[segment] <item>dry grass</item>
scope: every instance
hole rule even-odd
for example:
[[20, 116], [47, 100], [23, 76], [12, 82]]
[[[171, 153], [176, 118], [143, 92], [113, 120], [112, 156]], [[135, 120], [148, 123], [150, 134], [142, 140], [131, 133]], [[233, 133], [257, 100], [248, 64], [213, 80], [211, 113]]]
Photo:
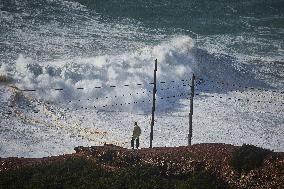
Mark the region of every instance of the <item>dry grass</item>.
[[9, 81], [9, 80], [8, 76], [0, 74], [0, 83], [8, 83]]

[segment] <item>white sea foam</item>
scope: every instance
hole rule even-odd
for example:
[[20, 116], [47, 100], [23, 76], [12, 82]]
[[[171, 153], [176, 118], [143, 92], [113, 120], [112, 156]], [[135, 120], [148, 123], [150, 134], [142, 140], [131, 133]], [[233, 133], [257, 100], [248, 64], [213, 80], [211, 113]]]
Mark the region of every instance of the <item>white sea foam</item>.
[[[102, 97], [107, 95], [112, 96], [116, 95], [121, 96], [125, 93], [134, 93], [141, 90], [137, 84], [142, 83], [146, 91], [153, 88], [149, 83], [153, 82], [154, 59], [158, 58], [158, 69], [157, 76], [159, 81], [169, 82], [173, 80], [180, 81], [183, 79], [189, 79], [196, 64], [191, 52], [194, 45], [191, 37], [182, 36], [163, 43], [157, 46], [152, 47], [150, 46], [131, 53], [126, 53], [118, 55], [107, 55], [88, 58], [80, 57], [68, 60], [59, 60], [48, 62], [38, 62], [30, 58], [20, 54], [14, 65], [6, 65], [2, 67], [2, 72], [12, 77], [16, 82], [15, 84], [22, 89], [37, 89], [37, 94], [50, 100], [61, 102], [67, 99], [72, 100], [76, 100], [76, 98], [81, 98], [85, 99], [90, 98]], [[64, 92], [57, 92], [49, 88], [63, 88]], [[143, 95], [137, 95], [130, 101], [136, 101], [140, 98], [143, 98]], [[85, 89], [81, 92], [76, 92], [76, 88], [81, 88]], [[130, 87], [122, 89], [124, 84], [130, 84]], [[99, 90], [94, 87], [101, 86], [104, 88]], [[119, 86], [115, 88], [109, 88], [110, 85]]]
[[[283, 144], [283, 93], [270, 91], [273, 86], [280, 86], [281, 80], [265, 80], [264, 76], [282, 76], [280, 64], [283, 60], [282, 40], [274, 40], [242, 34], [238, 36], [228, 34], [203, 36], [198, 34], [198, 40], [194, 42], [187, 34], [171, 34], [160, 28], [147, 27], [140, 21], [130, 18], [117, 18], [105, 17], [79, 4], [60, 0], [44, 0], [45, 6], [34, 6], [32, 2], [39, 3], [39, 1], [20, 1], [16, 0], [16, 12], [0, 11], [0, 23], [7, 31], [0, 36], [2, 48], [0, 64], [0, 74], [6, 75], [14, 80], [8, 85], [15, 85], [21, 89], [37, 89], [33, 92], [18, 92], [4, 84], [0, 86], [0, 157], [15, 156], [38, 157], [72, 152], [73, 148], [80, 145], [100, 145], [106, 142], [128, 147], [133, 122], [137, 121], [142, 128], [141, 147], [148, 147], [150, 114], [152, 106], [152, 89], [154, 62], [158, 58], [156, 116], [154, 132], [154, 146], [173, 146], [186, 145], [189, 103], [185, 96], [177, 96], [190, 92], [189, 85], [192, 73], [206, 80], [195, 88], [200, 95], [195, 97], [194, 106], [194, 131], [193, 143], [208, 142], [222, 142], [239, 145], [248, 143], [283, 152]], [[279, 62], [279, 69], [267, 66], [258, 71], [256, 66], [252, 66], [251, 61]], [[269, 92], [249, 90], [248, 87], [270, 89]], [[63, 88], [63, 91], [56, 91], [55, 88]], [[170, 95], [176, 98], [167, 99]], [[264, 57], [262, 52], [267, 52]]]

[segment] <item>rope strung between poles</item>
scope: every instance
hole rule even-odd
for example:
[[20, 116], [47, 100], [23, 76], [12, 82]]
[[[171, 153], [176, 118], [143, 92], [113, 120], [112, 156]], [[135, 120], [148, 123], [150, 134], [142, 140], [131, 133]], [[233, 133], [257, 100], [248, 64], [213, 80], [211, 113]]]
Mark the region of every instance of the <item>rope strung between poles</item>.
[[[156, 91], [163, 91], [175, 89], [181, 89], [188, 90], [184, 87], [190, 87], [190, 84], [185, 84], [190, 80], [184, 79], [179, 79], [181, 80], [159, 81], [158, 83], [162, 84], [162, 87], [157, 89]], [[280, 91], [256, 88], [254, 87], [242, 86], [238, 84], [229, 84], [228, 82], [205, 79], [201, 78], [197, 78], [195, 85], [196, 86], [204, 84], [207, 82], [219, 84], [223, 86], [230, 86], [254, 90], [264, 91], [271, 92], [277, 92], [284, 93], [283, 91]], [[93, 98], [84, 99], [70, 100], [63, 103], [73, 103], [85, 101], [88, 101], [96, 103], [95, 100], [106, 99], [117, 99], [123, 97], [147, 94], [153, 92], [149, 90], [143, 90], [145, 91], [112, 96], [104, 96]], [[274, 103], [275, 101], [271, 95], [270, 100], [266, 101], [260, 100], [252, 100], [247, 97], [246, 98], [228, 97], [209, 95], [205, 96], [208, 97], [222, 99], [240, 101], [244, 102], [265, 103], [273, 104], [283, 106], [284, 102], [280, 102]], [[120, 102], [112, 104], [105, 104], [100, 106], [101, 108], [121, 106], [135, 104], [150, 102], [152, 100], [146, 100], [144, 99], [140, 101], [123, 102], [123, 103]], [[149, 83], [140, 83], [124, 84], [119, 86], [117, 85], [112, 85], [98, 86], [92, 87], [96, 89], [109, 88], [125, 87], [136, 86], [141, 86], [147, 84], [155, 84], [151, 82]], [[189, 93], [181, 93], [165, 96], [161, 96], [156, 99], [158, 100], [180, 99], [182, 97], [186, 97], [190, 95]], [[42, 89], [20, 89], [14, 86], [9, 86], [15, 89], [26, 92], [36, 92], [37, 90], [42, 91], [47, 90], [64, 91], [64, 88]], [[99, 108], [99, 105], [92, 105], [91, 107], [87, 107], [81, 106], [81, 109]], [[200, 89], [199, 93], [194, 95], [198, 96], [203, 96], [199, 94], [210, 91]], [[81, 87], [77, 87], [75, 89], [79, 90], [83, 90], [87, 88]], [[244, 93], [246, 91], [236, 90], [236, 92]], [[262, 98], [266, 96], [265, 94], [261, 94]], [[171, 84], [168, 87], [163, 84]], [[14, 106], [9, 105], [10, 108]], [[261, 96], [258, 93], [257, 96]], [[48, 101], [46, 104], [50, 104]]]
[[[196, 80], [196, 86], [204, 84], [207, 82], [211, 83], [215, 83], [220, 85], [227, 86], [236, 87], [246, 89], [263, 91], [270, 92], [279, 93], [284, 94], [284, 91], [271, 90], [267, 89], [260, 88], [254, 87], [244, 86], [240, 84], [234, 84], [223, 81], [219, 81], [201, 78], [202, 77], [198, 77]], [[148, 82], [150, 83], [137, 83], [118, 85], [112, 85], [98, 86], [92, 87], [95, 89], [112, 88], [125, 87], [136, 86], [140, 86], [149, 84], [151, 85], [155, 84], [152, 82]], [[158, 83], [163, 84], [169, 83], [170, 84], [174, 83], [183, 82], [181, 85], [174, 86], [163, 88], [158, 89], [162, 91], [164, 90], [168, 90], [172, 88], [172, 89], [179, 88], [181, 88], [177, 86], [182, 86], [186, 87], [191, 85], [183, 83], [190, 81], [186, 79], [182, 79], [178, 80], [162, 81], [161, 81]], [[32, 92], [49, 90], [62, 91], [67, 90], [63, 88], [55, 88], [35, 89], [21, 89], [15, 86], [9, 86], [15, 89], [19, 90], [23, 92]], [[87, 89], [88, 88], [81, 87], [77, 87], [74, 89], [81, 90]]]
[[[92, 87], [95, 89], [110, 88], [123, 87], [138, 86], [142, 86], [146, 84], [154, 85], [153, 84], [155, 83], [151, 82], [149, 83], [135, 83], [131, 84], [115, 85], [102, 86], [98, 86]], [[25, 92], [32, 92], [39, 91], [48, 90], [63, 91], [67, 89], [62, 88], [53, 88], [37, 89], [20, 89], [19, 87], [11, 86], [9, 87], [13, 87], [18, 90]], [[186, 82], [189, 80], [185, 79], [180, 79], [182, 80], [173, 81], [175, 80], [167, 81], [160, 81], [159, 83], [163, 84], [166, 83], [176, 83], [182, 81], [182, 82]], [[81, 87], [76, 87], [75, 89], [79, 90], [83, 90], [87, 88]]]
[[198, 78], [200, 82], [200, 84], [198, 85], [205, 84], [205, 82], [216, 83], [220, 85], [223, 85], [235, 87], [246, 89], [254, 90], [263, 91], [269, 92], [278, 93], [284, 94], [284, 91], [271, 90], [267, 89], [260, 88], [254, 87], [245, 86], [240, 84], [234, 84], [223, 81], [210, 80], [208, 79]]
[[[280, 106], [284, 106], [284, 102], [283, 101], [267, 100], [252, 100], [248, 98], [229, 97], [210, 95], [206, 95], [206, 97], [214, 98], [219, 99], [234, 100], [232, 101], [238, 102], [242, 101], [242, 102], [261, 103], [266, 103], [275, 105]], [[110, 107], [122, 106], [134, 104], [140, 104], [148, 102], [152, 102], [151, 101], [150, 99], [143, 99], [145, 100], [130, 102], [116, 103], [109, 105], [111, 104], [106, 104], [99, 107], [95, 105], [93, 105], [89, 107], [81, 106], [80, 109], [94, 109]], [[190, 93], [180, 93], [173, 95], [165, 96], [157, 98], [158, 100], [162, 100], [177, 99], [181, 97], [187, 97], [187, 99], [189, 99]], [[71, 102], [79, 102], [84, 100], [77, 100], [75, 101], [68, 101]], [[197, 96], [203, 96], [199, 93], [194, 94]], [[8, 105], [9, 108], [13, 108], [15, 106], [11, 105]], [[7, 114], [11, 114], [13, 112], [9, 111], [5, 113]], [[70, 110], [72, 109], [67, 107], [65, 111]], [[31, 107], [33, 106], [28, 104], [26, 107]], [[46, 104], [50, 105], [51, 104], [50, 102], [46, 102]], [[114, 96], [115, 99], [118, 96]], [[86, 99], [89, 101], [92, 99]], [[38, 113], [38, 111], [33, 112], [36, 113]], [[144, 93], [146, 92], [142, 92], [142, 94]], [[140, 93], [135, 93], [138, 94]], [[133, 94], [128, 94], [131, 95]]]

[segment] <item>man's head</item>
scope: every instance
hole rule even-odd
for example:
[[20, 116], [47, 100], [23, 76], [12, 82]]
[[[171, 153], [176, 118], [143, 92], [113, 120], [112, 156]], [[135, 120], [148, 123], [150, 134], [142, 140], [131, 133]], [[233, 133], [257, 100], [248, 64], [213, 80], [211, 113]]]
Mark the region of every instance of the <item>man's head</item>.
[[137, 125], [137, 122], [134, 122], [134, 125]]

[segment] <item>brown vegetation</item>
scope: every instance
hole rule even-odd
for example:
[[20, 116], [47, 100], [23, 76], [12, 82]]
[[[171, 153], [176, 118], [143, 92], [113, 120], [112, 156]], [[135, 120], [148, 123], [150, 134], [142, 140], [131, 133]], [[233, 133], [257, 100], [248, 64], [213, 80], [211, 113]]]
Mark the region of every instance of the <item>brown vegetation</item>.
[[9, 82], [9, 78], [5, 75], [0, 74], [0, 83], [5, 83]]
[[[143, 171], [142, 177], [147, 179], [140, 184], [148, 183], [147, 178], [152, 179], [151, 174], [155, 174], [155, 178], [159, 179], [160, 184], [169, 184], [167, 180], [171, 180], [171, 183], [179, 183], [178, 188], [184, 188], [181, 186], [200, 186], [199, 181], [208, 186], [215, 188], [231, 188], [283, 188], [284, 184], [284, 153], [270, 152], [263, 156], [260, 163], [257, 156], [257, 164], [249, 169], [238, 169], [238, 165], [242, 168], [246, 160], [242, 161], [234, 166], [232, 161], [240, 155], [249, 157], [249, 162], [253, 162], [255, 158], [250, 150], [251, 146], [245, 146], [240, 147], [224, 144], [198, 144], [188, 147], [161, 147], [150, 149], [131, 150], [112, 145], [88, 147], [75, 147], [76, 153], [72, 154], [53, 157], [35, 159], [23, 158], [5, 158], [0, 160], [0, 173], [12, 170], [17, 170], [35, 165], [48, 165], [58, 161], [65, 161], [71, 158], [82, 158], [90, 161], [99, 166], [105, 171], [112, 174], [108, 179], [126, 178], [138, 175], [137, 180]], [[258, 153], [264, 150], [260, 148], [254, 147], [253, 150]]]

